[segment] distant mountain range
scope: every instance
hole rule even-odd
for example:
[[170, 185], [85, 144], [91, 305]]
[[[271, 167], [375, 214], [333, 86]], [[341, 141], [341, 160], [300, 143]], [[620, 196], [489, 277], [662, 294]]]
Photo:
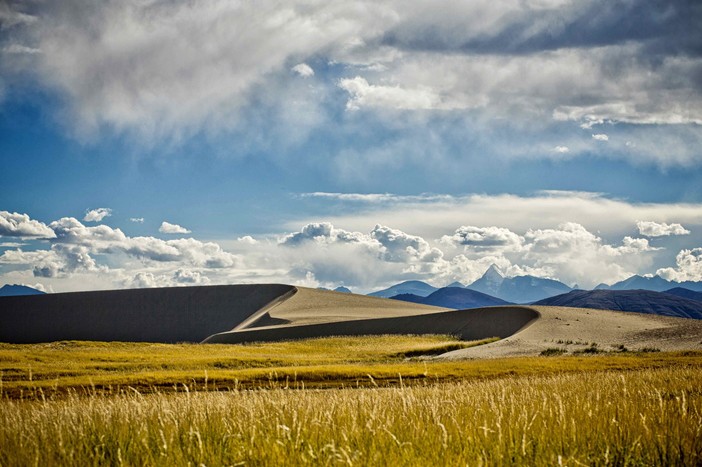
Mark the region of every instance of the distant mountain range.
[[[555, 280], [526, 275], [508, 278], [504, 276], [495, 265], [491, 265], [486, 271], [483, 276], [471, 284], [465, 286], [459, 282], [454, 282], [445, 288], [461, 288], [475, 291], [511, 303], [528, 303], [567, 292], [571, 290], [567, 285]], [[408, 281], [368, 295], [389, 298], [403, 294], [409, 294], [426, 297], [440, 289], [420, 281]]]
[[702, 319], [702, 302], [667, 293], [645, 290], [595, 290], [591, 291], [575, 290], [570, 292], [538, 301], [534, 305], [558, 306], [615, 310], [687, 318]]
[[38, 295], [45, 294], [45, 292], [27, 286], [21, 285], [16, 285], [5, 284], [0, 290], [0, 296], [13, 296], [34, 295]]
[[695, 282], [691, 281], [679, 282], [669, 281], [659, 276], [646, 277], [638, 275], [634, 275], [624, 280], [611, 285], [601, 284], [595, 287], [595, 290], [648, 290], [662, 292], [674, 288], [679, 287], [695, 291], [702, 292], [702, 282]]
[[[567, 292], [572, 289], [559, 281], [526, 275], [508, 278], [504, 276], [495, 265], [491, 265], [481, 277], [470, 285], [465, 286], [459, 282], [455, 282], [444, 288], [452, 288], [472, 290], [501, 300], [508, 303], [529, 303], [552, 296]], [[379, 297], [392, 298], [398, 295], [412, 294], [421, 297], [426, 297], [440, 289], [420, 281], [407, 281], [383, 290], [371, 293], [369, 295]]]
[[511, 303], [528, 303], [571, 291], [570, 287], [563, 283], [555, 280], [536, 277], [528, 275], [508, 278], [503, 276], [499, 270], [495, 265], [491, 265], [487, 270], [482, 277], [465, 288], [491, 295]]
[[435, 291], [425, 298], [414, 294], [402, 294], [391, 297], [392, 299], [447, 308], [460, 309], [477, 308], [491, 306], [508, 305], [509, 303], [498, 298], [476, 291], [458, 287], [446, 287]]
[[[459, 282], [450, 283], [446, 288], [462, 288], [476, 291], [512, 303], [528, 304], [551, 297], [567, 293], [574, 289], [559, 281], [527, 275], [512, 277], [505, 277], [494, 263], [485, 272], [479, 279], [468, 285], [464, 285]], [[683, 288], [695, 292], [702, 292], [702, 282], [695, 282], [691, 281], [681, 282], [668, 281], [659, 276], [646, 277], [638, 275], [634, 275], [627, 279], [611, 285], [603, 284], [598, 285], [594, 290], [645, 290], [663, 292], [676, 288]], [[440, 289], [429, 284], [419, 281], [407, 281], [379, 291], [368, 294], [377, 297], [391, 298], [400, 295], [409, 294], [421, 297], [426, 297]], [[680, 295], [685, 298], [692, 298], [686, 296]]]

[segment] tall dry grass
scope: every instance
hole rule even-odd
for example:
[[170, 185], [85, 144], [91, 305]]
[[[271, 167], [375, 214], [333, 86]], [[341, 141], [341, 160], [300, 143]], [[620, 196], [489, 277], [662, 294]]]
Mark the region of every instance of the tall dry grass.
[[702, 461], [702, 370], [695, 367], [648, 370], [592, 372], [534, 377], [510, 377], [491, 380], [393, 388], [310, 390], [266, 390], [219, 392], [193, 392], [183, 387], [180, 393], [142, 395], [134, 392], [112, 397], [75, 395], [56, 401], [1, 401], [0, 406], [0, 465], [466, 465], [700, 465]]

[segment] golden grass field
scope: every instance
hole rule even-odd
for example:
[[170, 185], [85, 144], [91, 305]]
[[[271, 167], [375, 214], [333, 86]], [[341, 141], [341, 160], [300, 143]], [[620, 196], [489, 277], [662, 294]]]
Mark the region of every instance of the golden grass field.
[[613, 348], [591, 353], [482, 360], [438, 361], [421, 357], [484, 342], [462, 342], [447, 336], [376, 336], [331, 338], [238, 345], [218, 345], [70, 342], [24, 345], [1, 344], [2, 399], [0, 407], [0, 465], [514, 465], [699, 465], [702, 460], [702, 354], [698, 352], [623, 352]]
[[[428, 357], [446, 352], [489, 344], [493, 339], [469, 342], [461, 341], [449, 336], [431, 335], [416, 336], [400, 335], [336, 337], [277, 342], [241, 344], [165, 344], [67, 341], [43, 344], [0, 344], [0, 394], [5, 398], [41, 398], [59, 396], [71, 390], [109, 392], [131, 387], [141, 392], [170, 391], [175, 387], [185, 385], [200, 390], [239, 388], [306, 387], [334, 388], [343, 386], [396, 385], [403, 379], [403, 383], [428, 382], [433, 383], [466, 379], [493, 378], [514, 375], [539, 375], [578, 371], [646, 369], [667, 367], [671, 365], [694, 366], [702, 365], [702, 352], [622, 352], [617, 348], [592, 348], [600, 355], [597, 359], [590, 353], [574, 353], [549, 357], [517, 357], [486, 360], [435, 360]], [[554, 350], [569, 347], [555, 342]]]
[[[627, 313], [547, 307], [502, 307], [460, 311], [410, 306], [400, 302], [300, 288], [278, 297], [275, 287], [234, 287], [189, 291], [206, 313], [178, 313], [157, 299], [171, 296], [160, 292], [114, 292], [114, 297], [150, 298], [156, 336], [168, 341], [185, 334], [195, 343], [216, 331], [224, 342], [273, 336], [272, 342], [180, 344], [62, 340], [33, 344], [0, 344], [0, 466], [167, 465], [549, 465], [702, 465], [702, 322]], [[53, 321], [42, 321], [47, 337], [86, 331], [88, 336], [117, 335], [123, 341], [134, 340], [149, 322], [134, 321], [127, 334], [120, 334], [121, 313], [101, 294], [53, 297], [67, 302], [71, 317], [68, 327], [54, 334]], [[83, 308], [84, 296], [91, 297], [109, 319], [103, 322]], [[23, 337], [25, 310], [20, 306], [13, 315], [14, 336]], [[227, 306], [245, 301], [233, 318]], [[226, 324], [234, 318], [239, 324], [233, 329]], [[438, 334], [401, 335], [409, 331]], [[312, 333], [327, 336], [301, 340]], [[337, 331], [347, 337], [327, 337]]]

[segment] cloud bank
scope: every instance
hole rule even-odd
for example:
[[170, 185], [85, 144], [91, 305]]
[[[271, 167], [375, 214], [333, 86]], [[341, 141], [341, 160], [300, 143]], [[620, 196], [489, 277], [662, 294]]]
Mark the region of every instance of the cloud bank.
[[[506, 195], [454, 198], [438, 195], [407, 197], [385, 194], [379, 197], [325, 194], [318, 198], [373, 208], [365, 214], [357, 209], [355, 214], [329, 221], [305, 222], [295, 229], [259, 236], [248, 235], [220, 241], [204, 241], [193, 238], [162, 239], [152, 236], [132, 236], [107, 224], [87, 225], [70, 216], [45, 224], [27, 215], [3, 212], [3, 219], [13, 219], [13, 236], [30, 243], [6, 242], [0, 251], [0, 279], [10, 283], [31, 283], [39, 280], [47, 289], [59, 291], [93, 288], [140, 287], [176, 285], [279, 282], [331, 288], [342, 285], [364, 293], [405, 280], [424, 280], [439, 287], [457, 281], [467, 284], [477, 280], [492, 263], [510, 276], [530, 274], [588, 288], [603, 282], [612, 283], [636, 274], [656, 273], [671, 280], [702, 280], [700, 236], [702, 229], [702, 211], [699, 206], [675, 205], [633, 205], [589, 193], [546, 192], [529, 198], [508, 196], [511, 212], [490, 212], [494, 206], [503, 206]], [[383, 218], [388, 221], [402, 219], [406, 226], [368, 221]], [[354, 223], [365, 224], [366, 228], [355, 228]], [[588, 216], [596, 213], [599, 224]], [[456, 226], [457, 219], [470, 221]], [[656, 220], [636, 221], [636, 217]]]
[[[700, 35], [680, 32], [697, 30], [702, 8], [697, 2], [678, 0], [670, 2], [585, 0], [576, 2], [482, 1], [464, 3], [379, 1], [356, 5], [341, 1], [312, 1], [237, 3], [224, 0], [157, 2], [115, 0], [88, 4], [81, 0], [16, 3], [3, 6], [0, 77], [15, 85], [28, 73], [67, 104], [59, 110], [71, 133], [85, 139], [104, 131], [134, 135], [143, 141], [164, 140], [177, 143], [202, 132], [245, 134], [263, 104], [273, 121], [305, 127], [289, 144], [296, 144], [334, 119], [334, 130], [360, 137], [352, 119], [336, 116], [341, 108], [374, 115], [390, 132], [398, 120], [396, 112], [420, 114], [421, 118], [407, 120], [407, 135], [428, 125], [446, 138], [462, 127], [477, 135], [499, 133], [506, 118], [512, 140], [526, 139], [537, 131], [545, 145], [531, 150], [518, 143], [512, 151], [518, 157], [550, 157], [568, 152], [571, 156], [597, 154], [666, 166], [689, 166], [702, 164], [702, 88], [698, 82], [702, 60]], [[496, 141], [492, 153], [504, 153]], [[572, 129], [564, 139], [563, 124]]]

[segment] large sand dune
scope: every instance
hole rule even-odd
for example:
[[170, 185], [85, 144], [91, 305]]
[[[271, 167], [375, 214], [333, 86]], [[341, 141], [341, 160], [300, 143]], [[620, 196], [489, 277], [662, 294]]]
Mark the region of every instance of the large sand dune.
[[218, 286], [144, 289], [65, 293], [28, 296], [0, 297], [0, 342], [23, 343], [46, 342], [61, 340], [137, 341], [148, 342], [199, 342], [211, 334], [233, 328], [251, 315], [279, 297], [295, 289], [287, 285], [238, 285], [234, 286]]
[[645, 347], [666, 350], [702, 349], [702, 321], [625, 312], [541, 306], [503, 306], [461, 310], [451, 310], [387, 299], [282, 285], [271, 284], [129, 290], [58, 294], [18, 297], [0, 297], [0, 341], [18, 343], [78, 340], [174, 342], [238, 343], [343, 335], [416, 334], [451, 334], [466, 340], [500, 337], [500, 342], [444, 354], [441, 358], [484, 358], [538, 354], [549, 348], [562, 348], [572, 351], [588, 347], [594, 342], [601, 350], [613, 350], [621, 345], [634, 351]]
[[[200, 342], [213, 334], [253, 325], [288, 322], [300, 323], [327, 322], [380, 317], [415, 315], [439, 310], [438, 308], [356, 295], [299, 288], [293, 286], [276, 284], [217, 286], [143, 289], [65, 293], [28, 296], [0, 297], [0, 342], [27, 343], [73, 340], [164, 342]], [[282, 318], [273, 318], [267, 313], [274, 309]]]
[[236, 343], [256, 341], [272, 341], [329, 336], [348, 335], [417, 334], [450, 334], [465, 340], [475, 340], [493, 337], [509, 337], [539, 318], [539, 314], [532, 309], [521, 307], [501, 307], [460, 310], [453, 310], [403, 316], [328, 322], [300, 325], [287, 323], [255, 328], [251, 328], [216, 334], [207, 338], [206, 343]]
[[548, 348], [561, 348], [572, 352], [590, 347], [594, 342], [600, 350], [618, 350], [622, 345], [631, 351], [644, 348], [666, 350], [702, 350], [702, 321], [626, 312], [542, 306], [499, 306], [456, 311], [424, 308], [404, 309], [394, 301], [347, 294], [340, 297], [335, 293], [299, 288], [296, 292], [273, 306], [261, 311], [256, 317], [230, 331], [212, 335], [204, 342], [215, 343], [237, 343], [255, 341], [269, 341], [338, 335], [419, 334], [451, 334], [465, 340], [501, 337], [500, 341], [487, 345], [447, 353], [439, 358], [486, 358], [527, 355], [537, 355]]

